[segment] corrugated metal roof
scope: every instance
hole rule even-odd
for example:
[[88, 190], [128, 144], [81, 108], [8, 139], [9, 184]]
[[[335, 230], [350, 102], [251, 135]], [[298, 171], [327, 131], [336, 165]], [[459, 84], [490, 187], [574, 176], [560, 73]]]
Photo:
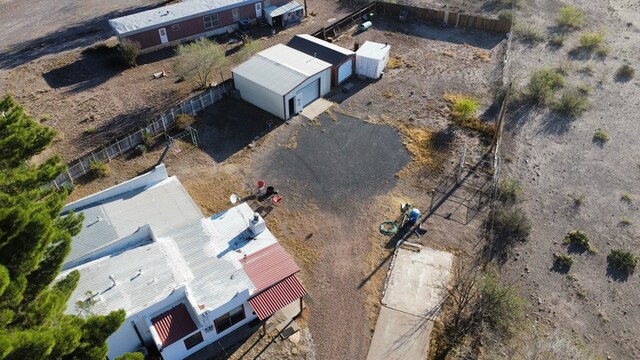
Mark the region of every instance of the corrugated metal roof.
[[356, 51], [357, 56], [361, 56], [374, 59], [383, 59], [390, 49], [390, 46], [387, 44], [383, 44], [370, 41], [365, 41], [363, 45], [359, 48], [357, 52]]
[[191, 0], [137, 13], [114, 19], [109, 20], [109, 23], [118, 35], [128, 35], [154, 28], [158, 28], [164, 25], [174, 24], [188, 19], [206, 15], [209, 13], [214, 13], [241, 5], [256, 3], [261, 0]]
[[290, 92], [297, 86], [308, 78], [318, 73], [331, 67], [331, 64], [309, 55], [281, 44], [278, 44], [274, 46], [258, 53], [232, 70], [233, 73], [243, 77], [280, 95], [284, 95]]
[[86, 214], [81, 232], [72, 239], [72, 244], [70, 253], [64, 261], [68, 263], [81, 258], [107, 245], [134, 233], [143, 225], [150, 225], [156, 236], [163, 236], [166, 232], [200, 220], [203, 216], [199, 209], [176, 177], [172, 177], [150, 187], [142, 187], [86, 206], [77, 212]]
[[259, 319], [264, 320], [289, 304], [305, 295], [306, 291], [294, 274], [278, 283], [249, 299], [249, 303]]
[[354, 52], [328, 42], [306, 34], [295, 35], [289, 42], [287, 46], [303, 52], [312, 56], [315, 54], [318, 58], [334, 65], [338, 65], [345, 61], [346, 58], [355, 54]]
[[245, 271], [256, 288], [257, 293], [280, 281], [294, 274], [300, 270], [298, 266], [282, 246], [278, 242], [271, 245], [246, 257], [241, 260]]
[[273, 18], [284, 14], [293, 11], [300, 10], [304, 9], [302, 5], [296, 1], [292, 1], [290, 2], [280, 6], [272, 6], [265, 8], [265, 10], [269, 15], [269, 16]]
[[167, 347], [198, 329], [190, 315], [190, 314], [184, 303], [180, 303], [180, 304], [168, 310], [153, 318], [151, 321], [158, 335], [163, 347]]

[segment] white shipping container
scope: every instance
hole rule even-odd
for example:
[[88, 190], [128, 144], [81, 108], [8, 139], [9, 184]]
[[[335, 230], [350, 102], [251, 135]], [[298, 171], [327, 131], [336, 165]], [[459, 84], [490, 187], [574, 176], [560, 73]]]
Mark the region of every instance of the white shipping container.
[[369, 41], [365, 41], [363, 45], [356, 51], [356, 74], [365, 76], [374, 79], [379, 79], [382, 75], [384, 69], [388, 63], [390, 47], [388, 44], [383, 44]]

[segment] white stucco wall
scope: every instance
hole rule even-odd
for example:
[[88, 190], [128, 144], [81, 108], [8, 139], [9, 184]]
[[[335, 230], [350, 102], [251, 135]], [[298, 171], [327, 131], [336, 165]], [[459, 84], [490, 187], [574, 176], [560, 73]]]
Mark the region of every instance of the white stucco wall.
[[[133, 327], [134, 317], [128, 317], [118, 330], [107, 339], [108, 351], [108, 355], [109, 359], [113, 359], [127, 352], [133, 352], [143, 346]], [[138, 330], [142, 330], [139, 326]]]

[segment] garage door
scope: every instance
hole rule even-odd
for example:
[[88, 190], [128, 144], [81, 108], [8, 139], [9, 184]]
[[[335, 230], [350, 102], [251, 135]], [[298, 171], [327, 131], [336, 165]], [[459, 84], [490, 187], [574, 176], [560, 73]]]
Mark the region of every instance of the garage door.
[[338, 72], [338, 84], [342, 83], [344, 81], [349, 78], [352, 74], [353, 64], [353, 59], [350, 59], [339, 67]]
[[310, 103], [319, 98], [320, 94], [319, 93], [319, 83], [320, 79], [318, 79], [306, 86], [298, 92], [302, 94], [302, 104], [304, 108]]

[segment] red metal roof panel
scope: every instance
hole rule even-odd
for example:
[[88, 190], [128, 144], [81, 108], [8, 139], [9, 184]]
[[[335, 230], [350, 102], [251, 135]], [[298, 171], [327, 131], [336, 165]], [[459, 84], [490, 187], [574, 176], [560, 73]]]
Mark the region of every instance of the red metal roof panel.
[[298, 272], [300, 269], [293, 259], [279, 243], [275, 243], [245, 257], [241, 261], [243, 267], [249, 278], [256, 288], [255, 294]]
[[181, 339], [196, 330], [197, 328], [190, 315], [184, 303], [182, 303], [153, 318], [151, 321], [159, 337], [163, 347], [166, 347]]
[[259, 319], [264, 320], [289, 304], [305, 295], [307, 292], [295, 275], [292, 275], [279, 282], [260, 293], [249, 299], [249, 303]]

